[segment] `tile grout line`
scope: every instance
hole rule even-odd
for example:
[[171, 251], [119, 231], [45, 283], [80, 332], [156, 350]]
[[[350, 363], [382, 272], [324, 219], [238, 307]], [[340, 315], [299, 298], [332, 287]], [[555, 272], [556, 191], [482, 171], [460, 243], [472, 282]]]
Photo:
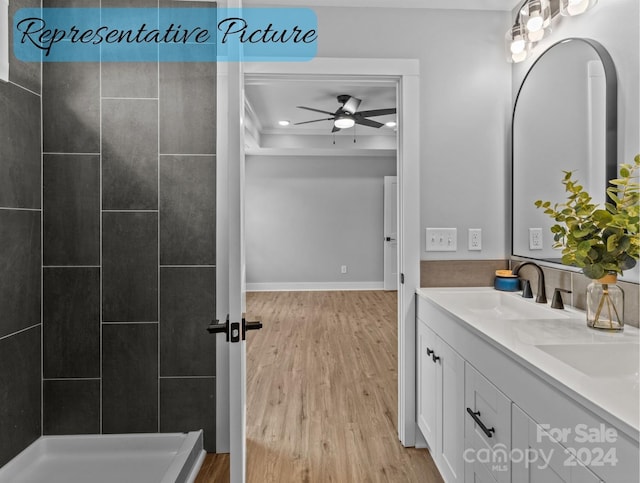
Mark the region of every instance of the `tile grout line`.
[[5, 340], [35, 328], [42, 325], [41, 323], [38, 323], [19, 330], [0, 337], [0, 341]]

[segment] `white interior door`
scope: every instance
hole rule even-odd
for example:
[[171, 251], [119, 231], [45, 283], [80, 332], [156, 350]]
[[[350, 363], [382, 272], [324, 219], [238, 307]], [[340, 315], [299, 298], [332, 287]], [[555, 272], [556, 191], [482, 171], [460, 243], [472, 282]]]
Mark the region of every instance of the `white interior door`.
[[398, 181], [396, 176], [385, 176], [384, 179], [384, 282], [384, 290], [397, 290], [398, 286], [398, 266], [397, 219], [397, 203]]
[[[217, 333], [216, 356], [216, 452], [221, 453], [230, 452], [230, 483], [242, 483], [246, 482], [246, 347], [243, 315], [244, 307], [244, 249], [244, 142], [243, 137], [244, 93], [243, 64], [239, 62], [219, 62], [218, 67], [217, 92], [217, 117], [225, 121], [217, 124], [217, 161], [216, 274], [216, 316], [221, 323], [228, 319], [227, 333]], [[223, 0], [218, 6], [237, 8], [241, 6], [241, 0]]]

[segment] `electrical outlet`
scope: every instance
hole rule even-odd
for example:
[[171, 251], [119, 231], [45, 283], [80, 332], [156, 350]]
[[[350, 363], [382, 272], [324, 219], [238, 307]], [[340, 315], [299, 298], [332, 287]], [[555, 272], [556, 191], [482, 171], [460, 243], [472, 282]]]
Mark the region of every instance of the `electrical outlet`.
[[426, 228], [426, 251], [457, 251], [457, 228]]
[[543, 241], [542, 228], [529, 228], [529, 250], [543, 250]]
[[468, 250], [473, 251], [478, 251], [482, 249], [482, 231], [479, 227], [475, 229], [468, 229]]
[[341, 268], [341, 274], [346, 274], [347, 272], [347, 267], [346, 265], [342, 265]]

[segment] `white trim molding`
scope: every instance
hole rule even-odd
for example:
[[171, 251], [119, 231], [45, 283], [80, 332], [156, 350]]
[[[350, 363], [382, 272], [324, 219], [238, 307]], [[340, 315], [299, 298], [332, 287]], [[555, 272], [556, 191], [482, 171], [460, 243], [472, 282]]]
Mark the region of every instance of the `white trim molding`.
[[377, 281], [375, 282], [283, 282], [261, 283], [247, 283], [246, 288], [247, 292], [286, 291], [359, 291], [384, 290], [384, 285], [383, 281]]
[[9, 58], [10, 48], [9, 41], [10, 37], [9, 32], [9, 0], [0, 0], [0, 80], [8, 83], [9, 77]]

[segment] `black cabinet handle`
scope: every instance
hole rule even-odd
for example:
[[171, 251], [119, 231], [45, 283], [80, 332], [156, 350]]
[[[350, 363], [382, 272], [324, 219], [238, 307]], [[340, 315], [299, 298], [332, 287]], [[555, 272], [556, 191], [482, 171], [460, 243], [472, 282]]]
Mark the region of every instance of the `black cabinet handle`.
[[431, 349], [427, 347], [427, 356], [432, 356], [434, 354], [434, 350]]
[[440, 361], [440, 357], [435, 355], [434, 353], [432, 356], [432, 359], [435, 364], [439, 359]]
[[475, 422], [481, 429], [488, 438], [491, 438], [495, 430], [492, 426], [492, 428], [487, 428], [482, 422], [479, 417], [480, 416], [480, 412], [479, 411], [475, 412], [470, 409], [471, 408], [466, 408], [466, 410], [473, 419]]

